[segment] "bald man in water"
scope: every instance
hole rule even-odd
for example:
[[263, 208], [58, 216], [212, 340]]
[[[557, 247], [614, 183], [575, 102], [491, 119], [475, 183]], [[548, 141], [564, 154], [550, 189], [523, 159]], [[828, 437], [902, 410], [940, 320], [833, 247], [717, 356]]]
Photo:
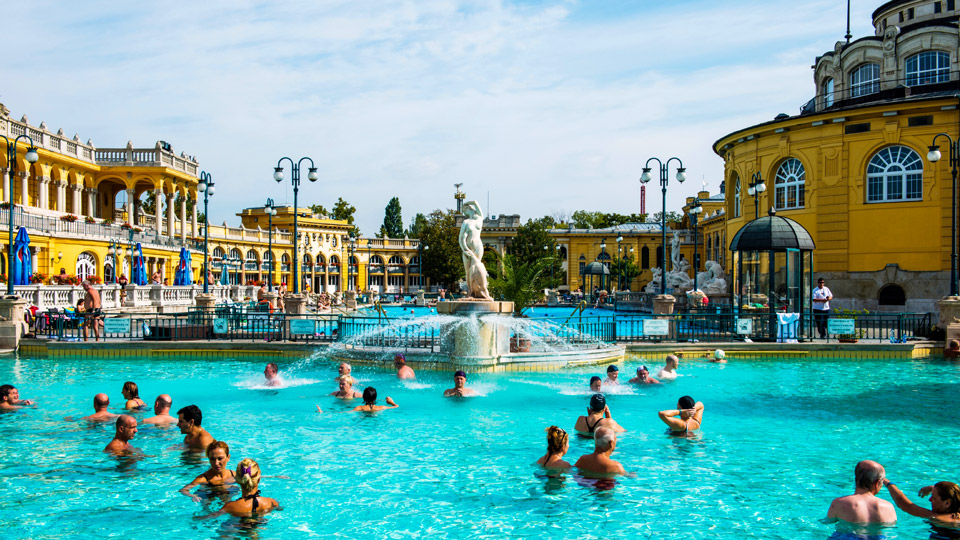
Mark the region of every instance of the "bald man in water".
[[87, 416], [81, 419], [90, 422], [109, 422], [114, 420], [119, 416], [116, 414], [108, 412], [109, 400], [109, 396], [104, 393], [100, 393], [94, 396], [93, 405], [95, 410], [94, 414]]
[[137, 452], [136, 448], [129, 444], [129, 441], [133, 439], [137, 432], [137, 422], [135, 418], [129, 415], [121, 415], [117, 418], [116, 425], [116, 432], [114, 437], [108, 444], [103, 451], [107, 453], [119, 454], [127, 452]]
[[895, 508], [891, 503], [875, 496], [883, 486], [883, 481], [885, 477], [885, 469], [878, 463], [873, 461], [865, 460], [858, 463], [855, 468], [855, 492], [851, 495], [840, 497], [833, 500], [828, 510], [828, 519], [841, 520], [853, 523], [895, 523], [897, 519]]
[[172, 404], [172, 399], [170, 395], [162, 394], [157, 397], [154, 404], [154, 408], [155, 416], [143, 420], [142, 424], [156, 425], [163, 426], [167, 426], [178, 423], [178, 418], [169, 414]]

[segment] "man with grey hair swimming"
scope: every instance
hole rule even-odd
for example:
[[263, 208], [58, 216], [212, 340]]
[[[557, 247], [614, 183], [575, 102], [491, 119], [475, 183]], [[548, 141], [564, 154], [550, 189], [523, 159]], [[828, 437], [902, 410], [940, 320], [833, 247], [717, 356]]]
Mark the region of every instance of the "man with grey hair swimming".
[[353, 382], [352, 375], [352, 369], [351, 365], [345, 362], [341, 362], [338, 367], [338, 376], [334, 380], [338, 382], [343, 378], [346, 377], [350, 378]]
[[897, 519], [895, 508], [891, 503], [875, 496], [883, 486], [883, 481], [885, 477], [885, 469], [878, 463], [873, 461], [865, 460], [859, 462], [855, 467], [855, 490], [853, 494], [837, 498], [833, 500], [828, 510], [828, 519], [837, 520], [853, 523], [895, 523]]
[[162, 394], [155, 399], [154, 408], [155, 416], [150, 417], [143, 420], [141, 424], [146, 424], [164, 426], [172, 425], [178, 423], [178, 418], [169, 414], [172, 404], [172, 399], [170, 395]]
[[129, 444], [129, 441], [133, 439], [137, 432], [137, 422], [135, 418], [129, 415], [121, 415], [117, 418], [116, 425], [116, 432], [114, 437], [108, 444], [103, 451], [107, 453], [120, 454], [127, 452], [137, 452], [136, 448]]
[[109, 396], [103, 392], [95, 395], [93, 402], [95, 413], [81, 419], [88, 422], [107, 422], [115, 420], [119, 415], [108, 412], [109, 400]]
[[619, 474], [626, 474], [625, 470], [620, 463], [610, 458], [616, 447], [617, 438], [616, 433], [613, 429], [606, 427], [598, 427], [594, 433], [595, 443], [595, 448], [594, 452], [580, 457], [574, 466], [578, 468], [584, 476], [591, 478], [607, 478]]

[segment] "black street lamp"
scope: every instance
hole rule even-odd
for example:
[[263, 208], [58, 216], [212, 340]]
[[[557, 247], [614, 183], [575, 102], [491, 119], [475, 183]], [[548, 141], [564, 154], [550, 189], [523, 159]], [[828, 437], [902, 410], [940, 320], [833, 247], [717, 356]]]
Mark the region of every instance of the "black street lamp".
[[[606, 248], [605, 238], [602, 238], [600, 245], [601, 249], [601, 253], [599, 257], [598, 257], [601, 261], [602, 265], [607, 266], [603, 262], [605, 259], [605, 246]], [[602, 272], [600, 275], [600, 290], [606, 290], [604, 287], [604, 275]]]
[[28, 163], [32, 164], [38, 161], [39, 157], [37, 150], [31, 137], [24, 134], [16, 137], [12, 144], [6, 136], [0, 135], [4, 139], [6, 143], [8, 187], [8, 199], [9, 204], [8, 211], [8, 221], [9, 229], [8, 242], [7, 295], [14, 295], [13, 275], [14, 273], [14, 237], [13, 228], [14, 204], [13, 199], [14, 183], [14, 179], [16, 171], [17, 157], [16, 149], [18, 143], [21, 138], [28, 140], [30, 145], [25, 154], [25, 159]]
[[203, 265], [204, 273], [202, 277], [203, 281], [203, 294], [209, 294], [209, 281], [207, 276], [210, 272], [209, 267], [208, 245], [209, 241], [209, 224], [208, 205], [209, 197], [215, 194], [215, 187], [210, 174], [202, 171], [200, 175], [197, 191], [203, 193], [204, 199], [204, 263]]
[[288, 157], [282, 157], [278, 162], [277, 167], [275, 167], [274, 178], [279, 184], [284, 178], [283, 168], [280, 164], [285, 160], [289, 161], [291, 165], [292, 175], [291, 179], [293, 188], [294, 198], [294, 224], [293, 241], [294, 245], [293, 268], [294, 294], [299, 294], [300, 286], [298, 275], [298, 265], [299, 258], [298, 249], [299, 245], [298, 228], [298, 216], [299, 212], [297, 204], [299, 186], [300, 184], [300, 168], [304, 160], [310, 161], [308, 178], [311, 182], [315, 182], [318, 178], [317, 168], [311, 158], [307, 157], [303, 157], [297, 163]]
[[108, 253], [111, 257], [113, 262], [113, 270], [111, 282], [113, 284], [117, 283], [118, 262], [117, 255], [123, 256], [123, 248], [119, 239], [111, 239], [108, 248]]
[[666, 235], [665, 228], [666, 218], [666, 195], [668, 183], [668, 169], [671, 161], [676, 160], [678, 164], [676, 178], [677, 181], [682, 184], [686, 179], [685, 170], [680, 159], [675, 157], [670, 157], [665, 163], [657, 158], [653, 157], [648, 159], [644, 168], [640, 181], [644, 184], [648, 183], [651, 179], [651, 172], [650, 162], [654, 161], [658, 162], [660, 174], [659, 178], [662, 191], [662, 207], [661, 222], [662, 242], [661, 294], [666, 294], [666, 272], [667, 274], [666, 261], [667, 257], [666, 250]]
[[[353, 265], [354, 255], [356, 248], [356, 239], [351, 238], [348, 245], [349, 246], [348, 255], [348, 281], [346, 290], [354, 291], [355, 285], [353, 278], [352, 280], [351, 272]], [[357, 273], [359, 272], [359, 268], [357, 268]]]
[[268, 252], [270, 256], [270, 260], [268, 268], [268, 291], [272, 292], [273, 290], [272, 286], [273, 282], [274, 255], [272, 251], [272, 217], [277, 214], [273, 199], [272, 198], [268, 198], [265, 205], [265, 212], [268, 217]]
[[759, 171], [752, 175], [748, 190], [748, 194], [754, 197], [755, 207], [755, 219], [759, 219], [759, 202], [760, 194], [765, 191], [765, 183]]
[[429, 246], [424, 244], [421, 239], [419, 242], [419, 252], [418, 256], [419, 266], [418, 273], [419, 271], [419, 285], [421, 290], [425, 290], [425, 283], [423, 267], [423, 250], [429, 250]]
[[930, 162], [938, 162], [942, 155], [936, 142], [937, 138], [944, 137], [949, 141], [948, 145], [950, 154], [950, 161], [952, 180], [951, 209], [951, 263], [950, 286], [950, 296], [958, 296], [958, 274], [957, 227], [957, 169], [960, 164], [960, 140], [954, 141], [947, 133], [939, 133], [932, 140], [927, 157]]
[[618, 235], [616, 240], [618, 248], [617, 275], [618, 280], [617, 287], [618, 291], [622, 289], [622, 267], [623, 263], [622, 252], [622, 244], [623, 239], [622, 235]]
[[694, 234], [693, 276], [693, 288], [695, 292], [698, 288], [697, 276], [699, 264], [698, 263], [698, 233], [697, 229], [698, 223], [698, 216], [703, 210], [699, 197], [695, 197], [689, 209], [689, 212], [693, 226]]

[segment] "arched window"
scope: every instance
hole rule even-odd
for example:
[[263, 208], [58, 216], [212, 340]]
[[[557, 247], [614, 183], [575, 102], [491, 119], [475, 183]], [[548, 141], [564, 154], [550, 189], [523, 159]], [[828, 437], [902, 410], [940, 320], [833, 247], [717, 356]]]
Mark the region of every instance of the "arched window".
[[322, 269], [325, 265], [325, 259], [323, 255], [322, 254], [318, 254], [316, 262], [317, 266]]
[[395, 255], [391, 257], [390, 256], [389, 263], [391, 265], [403, 265], [405, 264], [402, 257], [399, 255]]
[[239, 261], [243, 259], [241, 251], [237, 248], [233, 248], [230, 252], [230, 258]]
[[657, 267], [662, 269], [665, 267], [663, 253], [663, 248], [664, 247], [660, 246], [656, 248]]
[[559, 256], [561, 260], [566, 260], [567, 258], [567, 248], [564, 246], [560, 246], [559, 252]]
[[650, 269], [650, 252], [649, 247], [645, 246], [641, 249], [641, 269]]
[[[734, 186], [735, 184], [734, 196], [733, 211], [734, 217], [741, 217], [741, 183], [738, 175], [734, 174]], [[658, 262], [660, 256], [658, 250]]]
[[290, 263], [291, 259], [289, 254], [285, 253], [281, 253], [281, 271], [290, 271]]
[[339, 267], [340, 261], [339, 257], [336, 255], [331, 255], [330, 258], [330, 266], [335, 267]]
[[797, 158], [789, 158], [782, 162], [777, 172], [775, 182], [775, 205], [776, 209], [791, 209], [802, 208], [804, 205], [804, 194], [805, 172], [803, 165]]
[[212, 257], [216, 259], [222, 259], [226, 256], [226, 252], [223, 248], [218, 246], [214, 249], [212, 253]]
[[908, 147], [896, 145], [884, 148], [877, 152], [870, 160], [867, 167], [867, 202], [881, 202], [922, 200], [922, 186], [923, 163], [919, 155]]
[[827, 108], [833, 106], [834, 102], [834, 88], [835, 84], [833, 78], [829, 78], [824, 82], [823, 89], [823, 99], [824, 107]]
[[925, 51], [910, 57], [906, 60], [906, 87], [945, 82], [950, 82], [950, 54], [942, 51]]
[[88, 252], [84, 252], [78, 255], [75, 269], [75, 273], [79, 279], [83, 280], [92, 275], [96, 275], [96, 259], [94, 255]]
[[103, 274], [105, 283], [111, 283], [115, 281], [114, 270], [114, 265], [112, 257], [107, 257], [104, 261], [104, 270]]
[[850, 76], [851, 82], [850, 86], [851, 90], [851, 97], [855, 98], [880, 92], [880, 73], [879, 64], [873, 63], [862, 65], [852, 72]]
[[274, 258], [273, 254], [271, 251], [267, 251], [264, 253], [264, 257], [263, 259], [265, 263], [272, 262], [273, 262]]
[[255, 261], [259, 260], [258, 254], [257, 254], [255, 250], [252, 249], [247, 252], [246, 256], [246, 260], [251, 261]]
[[878, 304], [882, 306], [889, 305], [904, 306], [906, 299], [904, 290], [901, 286], [894, 284], [888, 284], [881, 288], [878, 294]]

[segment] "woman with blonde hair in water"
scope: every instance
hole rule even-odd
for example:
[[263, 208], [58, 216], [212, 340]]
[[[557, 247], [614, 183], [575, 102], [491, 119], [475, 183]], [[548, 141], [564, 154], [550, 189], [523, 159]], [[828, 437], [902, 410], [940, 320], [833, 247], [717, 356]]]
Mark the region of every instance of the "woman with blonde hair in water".
[[930, 495], [931, 510], [926, 509], [910, 501], [908, 497], [892, 482], [885, 478], [883, 482], [897, 507], [913, 516], [931, 519], [956, 526], [960, 521], [960, 486], [954, 482], [944, 481], [938, 482], [932, 486], [923, 487], [919, 491], [919, 497]]
[[191, 489], [198, 485], [219, 486], [235, 483], [236, 479], [232, 471], [226, 467], [230, 459], [230, 453], [228, 444], [223, 441], [214, 441], [207, 446], [206, 453], [210, 463], [210, 468], [204, 473], [195, 478], [192, 482], [180, 489], [180, 493], [184, 495], [189, 496], [196, 502], [201, 502], [201, 497], [190, 493]]
[[242, 497], [228, 503], [218, 512], [206, 517], [217, 517], [228, 513], [236, 517], [253, 517], [265, 514], [279, 507], [279, 503], [274, 499], [262, 496], [259, 487], [261, 472], [257, 462], [252, 459], [246, 458], [239, 463], [235, 473], [235, 478], [242, 491]]
[[569, 449], [569, 437], [566, 431], [556, 426], [551, 426], [546, 428], [547, 436], [547, 451], [545, 455], [536, 462], [545, 469], [568, 469], [572, 466], [562, 459]]

